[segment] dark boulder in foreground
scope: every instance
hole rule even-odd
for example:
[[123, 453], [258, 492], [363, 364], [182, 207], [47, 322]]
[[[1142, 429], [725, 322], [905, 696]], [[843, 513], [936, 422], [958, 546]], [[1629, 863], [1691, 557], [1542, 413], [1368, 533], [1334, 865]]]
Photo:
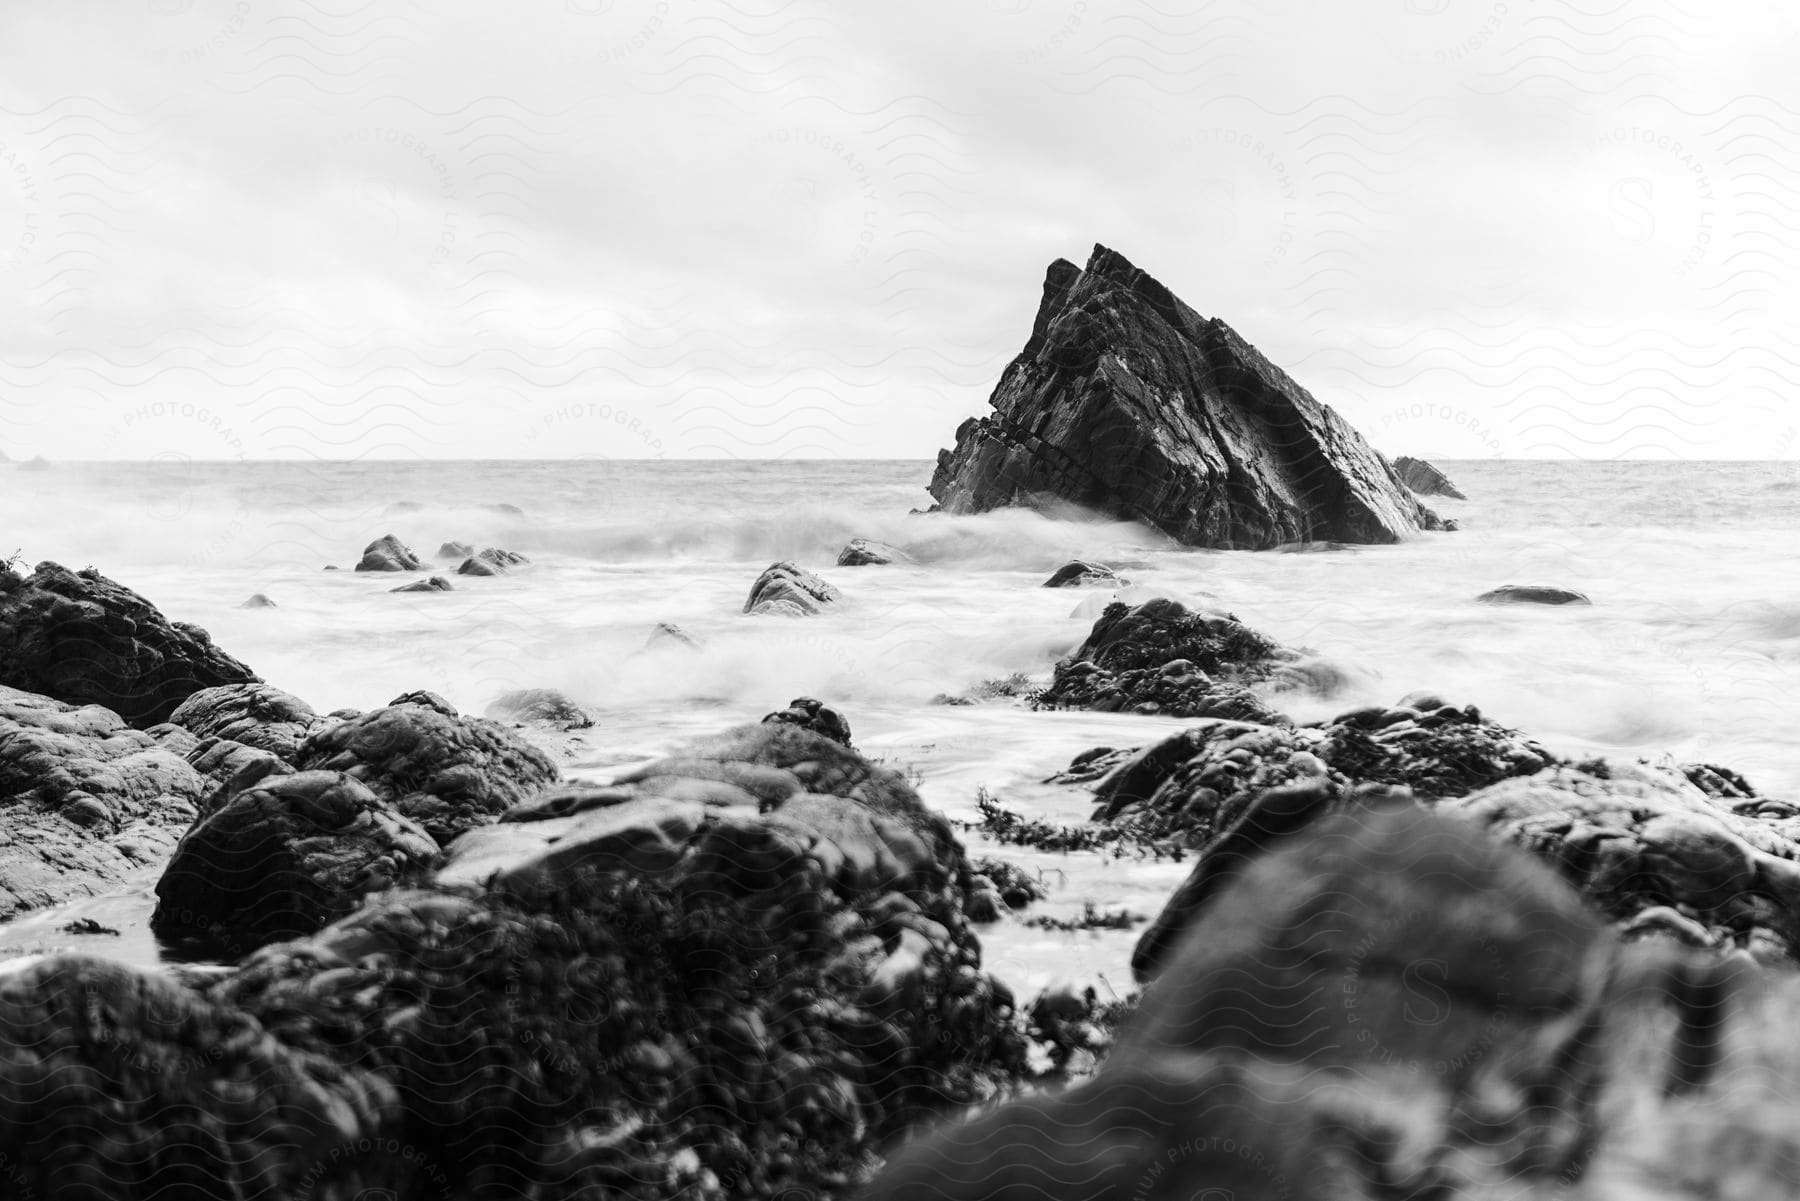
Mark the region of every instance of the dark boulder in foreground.
[[0, 686], [0, 919], [119, 886], [127, 876], [166, 857], [213, 784], [184, 757], [185, 747], [170, 747], [150, 733], [128, 728], [118, 715], [98, 706], [73, 707], [51, 698]]
[[909, 565], [915, 562], [914, 558], [906, 551], [888, 544], [868, 539], [857, 538], [851, 540], [840, 553], [836, 561], [838, 566], [899, 565]]
[[424, 827], [439, 843], [446, 842], [468, 829], [494, 821], [502, 812], [557, 780], [557, 768], [544, 754], [495, 721], [458, 715], [454, 708], [432, 693], [413, 693], [391, 704], [314, 732], [298, 749], [295, 765], [304, 770], [343, 771], [357, 778], [404, 816]]
[[353, 570], [360, 572], [390, 572], [423, 570], [423, 563], [414, 552], [390, 533], [370, 543], [365, 549], [362, 557]]
[[1261, 355], [1221, 320], [1202, 317], [1117, 253], [1097, 245], [1084, 271], [1061, 259], [1050, 267], [1030, 340], [1004, 372], [991, 397], [992, 416], [967, 421], [958, 429], [956, 448], [940, 452], [930, 491], [948, 513], [976, 513], [1010, 505], [1069, 503], [1119, 519], [1142, 522], [1189, 546], [1260, 549], [1297, 541], [1388, 543], [1444, 524], [1402, 485], [1387, 462], [1345, 421]]
[[1057, 664], [1051, 686], [1031, 699], [1034, 707], [1157, 713], [1179, 717], [1217, 717], [1256, 722], [1284, 722], [1288, 720], [1248, 691], [1248, 685], [1272, 678], [1280, 666], [1297, 660], [1299, 656], [1229, 616], [1210, 616], [1192, 612], [1178, 602], [1160, 597], [1136, 606], [1118, 602], [1107, 605], [1081, 646]]
[[[1207, 1196], [1325, 1201], [1332, 1198], [1562, 1196], [1592, 1168], [1595, 1146], [1608, 1134], [1631, 1135], [1632, 1114], [1602, 1105], [1603, 1094], [1622, 1074], [1638, 1096], [1689, 1092], [1736, 1079], [1716, 1070], [1723, 1024], [1737, 1012], [1742, 975], [1735, 965], [1669, 948], [1625, 947], [1552, 871], [1470, 827], [1402, 802], [1319, 819], [1226, 879], [1198, 927], [1178, 945], [1094, 1079], [1065, 1093], [1025, 1098], [901, 1150], [865, 1197], [873, 1201], [927, 1196], [964, 1201], [1006, 1196], [1063, 1196], [1106, 1201]], [[1679, 1022], [1672, 1036], [1641, 1011], [1660, 1001]], [[1658, 1030], [1624, 1052], [1615, 1031]]]
[[847, 720], [836, 710], [813, 698], [802, 697], [791, 701], [788, 708], [766, 715], [763, 722], [779, 722], [795, 725], [819, 734], [846, 747], [851, 746], [851, 731]]
[[306, 702], [266, 683], [252, 683], [221, 686], [202, 690], [189, 696], [173, 713], [169, 720], [201, 738], [215, 736], [269, 751], [292, 764], [300, 744], [310, 732], [326, 722]]
[[824, 606], [835, 603], [841, 599], [841, 593], [818, 576], [788, 561], [774, 563], [762, 573], [753, 585], [743, 609], [746, 614], [770, 614], [788, 616], [801, 616], [815, 614]]
[[[995, 1096], [1027, 1071], [1011, 997], [981, 969], [980, 949], [960, 905], [967, 864], [942, 818], [926, 810], [901, 780], [818, 735], [776, 723], [741, 727], [683, 752], [690, 760], [804, 773], [814, 791], [793, 793], [766, 814], [650, 796], [566, 818], [512, 826], [563, 825], [558, 840], [529, 842], [418, 889], [385, 893], [311, 937], [266, 947], [204, 986], [178, 989], [161, 976], [71, 955], [41, 961], [0, 980], [0, 1154], [20, 1195], [56, 1196], [90, 1181], [95, 1195], [434, 1198], [691, 1197], [704, 1201], [846, 1195], [865, 1180], [880, 1146], [923, 1118]], [[823, 794], [825, 761], [845, 788]]]
[[1402, 482], [1414, 493], [1424, 496], [1444, 496], [1459, 500], [1468, 499], [1444, 473], [1428, 461], [1407, 456], [1399, 456], [1393, 462], [1394, 470]]
[[1106, 565], [1077, 560], [1073, 560], [1060, 568], [1044, 581], [1042, 586], [1048, 588], [1101, 586], [1114, 587], [1129, 582], [1120, 578], [1115, 570]]
[[1478, 602], [1492, 604], [1527, 604], [1560, 605], [1568, 604], [1587, 605], [1592, 603], [1589, 597], [1579, 592], [1550, 586], [1530, 585], [1507, 585], [1482, 594], [1476, 598]]
[[255, 672], [213, 644], [205, 629], [168, 619], [143, 597], [88, 568], [76, 574], [53, 562], [43, 562], [26, 578], [0, 565], [0, 683], [78, 705], [95, 704], [111, 710], [130, 724], [142, 727], [166, 721], [181, 702], [198, 690], [218, 685], [258, 682]]
[[271, 777], [235, 795], [213, 799], [214, 806], [182, 838], [156, 886], [158, 901], [150, 923], [160, 937], [190, 940], [220, 958], [235, 959], [271, 941], [306, 936], [355, 908], [365, 895], [422, 878], [439, 858], [438, 842], [353, 777], [337, 772], [308, 771]]
[[510, 691], [496, 698], [483, 712], [487, 718], [498, 721], [549, 726], [563, 730], [591, 728], [595, 720], [585, 709], [566, 695], [554, 689], [534, 688]]
[[500, 548], [487, 547], [466, 559], [458, 568], [458, 574], [474, 576], [493, 576], [507, 574], [515, 567], [527, 564], [531, 561], [524, 555]]
[[391, 593], [434, 593], [455, 591], [454, 587], [449, 580], [441, 576], [432, 576], [427, 579], [418, 581], [390, 589]]

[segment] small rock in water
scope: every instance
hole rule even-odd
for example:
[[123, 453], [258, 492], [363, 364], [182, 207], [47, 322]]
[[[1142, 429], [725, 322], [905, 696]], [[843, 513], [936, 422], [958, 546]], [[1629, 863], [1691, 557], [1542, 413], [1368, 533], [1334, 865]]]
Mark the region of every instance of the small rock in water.
[[462, 560], [471, 557], [475, 552], [475, 548], [467, 543], [453, 540], [442, 543], [437, 553], [439, 559]]
[[499, 697], [486, 708], [484, 715], [490, 719], [520, 723], [549, 725], [566, 730], [591, 728], [594, 724], [593, 717], [566, 695], [554, 689], [534, 688], [507, 692]]
[[916, 562], [910, 554], [889, 544], [858, 537], [846, 545], [837, 558], [837, 566], [850, 566], [911, 564]]
[[1117, 586], [1130, 582], [1123, 579], [1109, 566], [1080, 560], [1072, 560], [1050, 576], [1041, 586], [1048, 588], [1100, 586]]
[[771, 614], [787, 616], [802, 616], [817, 613], [821, 607], [841, 600], [841, 593], [816, 575], [789, 562], [784, 561], [773, 564], [760, 575], [751, 590], [743, 609], [746, 614]]
[[102, 924], [92, 918], [84, 917], [72, 920], [59, 927], [60, 932], [73, 935], [102, 935], [119, 936], [119, 930]]
[[390, 592], [399, 593], [445, 592], [454, 591], [453, 585], [445, 578], [441, 576], [433, 576], [428, 579], [391, 589]]
[[514, 567], [530, 563], [525, 555], [499, 548], [487, 547], [468, 558], [458, 568], [458, 574], [476, 576], [493, 576], [506, 574]]
[[1552, 586], [1532, 585], [1507, 585], [1482, 594], [1476, 598], [1478, 602], [1493, 604], [1517, 604], [1524, 603], [1550, 605], [1576, 604], [1587, 605], [1593, 603], [1587, 596], [1579, 592]]
[[801, 697], [792, 701], [786, 709], [764, 716], [763, 722], [780, 722], [795, 725], [822, 735], [846, 747], [851, 747], [851, 732], [847, 720], [837, 711], [812, 698]]
[[1406, 486], [1416, 494], [1428, 496], [1439, 495], [1461, 500], [1468, 499], [1449, 479], [1445, 474], [1428, 461], [1400, 455], [1393, 462], [1395, 472]]
[[667, 622], [659, 622], [652, 630], [646, 641], [644, 649], [647, 650], [670, 646], [679, 646], [694, 650], [702, 649], [702, 643], [677, 625]]
[[257, 593], [248, 598], [237, 607], [241, 609], [274, 608], [278, 605], [265, 594]]
[[391, 533], [369, 543], [355, 568], [357, 572], [372, 571], [389, 572], [422, 570], [423, 564], [413, 551]]

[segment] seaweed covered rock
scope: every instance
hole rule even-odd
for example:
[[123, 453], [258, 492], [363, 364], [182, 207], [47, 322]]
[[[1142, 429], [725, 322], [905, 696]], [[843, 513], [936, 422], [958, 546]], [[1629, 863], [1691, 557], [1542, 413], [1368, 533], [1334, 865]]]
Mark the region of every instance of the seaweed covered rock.
[[916, 561], [908, 552], [888, 544], [868, 539], [858, 538], [851, 540], [841, 551], [836, 561], [838, 566], [901, 565], [911, 565]]
[[295, 765], [304, 770], [344, 771], [357, 778], [404, 816], [424, 827], [440, 845], [473, 826], [485, 824], [558, 779], [557, 768], [545, 755], [496, 722], [461, 715], [434, 693], [411, 693], [388, 705], [313, 732], [299, 747]]
[[1270, 679], [1279, 667], [1300, 657], [1228, 615], [1212, 616], [1192, 612], [1178, 602], [1159, 597], [1134, 606], [1116, 602], [1107, 606], [1080, 647], [1056, 666], [1051, 686], [1033, 697], [1033, 707], [1157, 713], [1178, 717], [1214, 717], [1266, 723], [1284, 723], [1288, 720], [1250, 692], [1247, 685]]
[[1129, 582], [1120, 578], [1115, 570], [1105, 565], [1079, 560], [1072, 560], [1056, 571], [1043, 582], [1043, 587], [1049, 588], [1101, 586], [1106, 587], [1116, 587]]
[[1442, 471], [1428, 461], [1407, 456], [1400, 456], [1393, 460], [1394, 471], [1403, 484], [1413, 492], [1422, 496], [1444, 496], [1459, 500], [1468, 499]]
[[583, 707], [558, 690], [542, 688], [508, 691], [496, 698], [484, 711], [486, 717], [498, 721], [547, 726], [565, 730], [591, 728], [595, 720]]
[[851, 746], [851, 731], [847, 721], [838, 711], [813, 698], [803, 697], [792, 700], [787, 708], [767, 715], [763, 718], [763, 722], [780, 722], [795, 725], [820, 734], [847, 747]]
[[753, 585], [743, 609], [744, 613], [798, 616], [815, 614], [823, 607], [841, 600], [841, 593], [816, 575], [788, 561], [774, 563], [762, 573]]
[[166, 976], [83, 956], [58, 956], [0, 968], [0, 1154], [8, 1198], [190, 1197], [195, 1198], [348, 1196], [392, 1178], [396, 1168], [358, 1148], [380, 1132], [397, 1133], [402, 1112], [392, 1084], [329, 1053], [296, 1049], [239, 1007], [206, 996]]
[[387, 534], [368, 544], [354, 570], [360, 572], [394, 572], [423, 570], [423, 564], [416, 554], [393, 534]]
[[301, 699], [265, 683], [248, 683], [207, 688], [191, 695], [174, 711], [169, 720], [202, 738], [216, 736], [270, 752], [291, 763], [306, 735], [326, 721]]
[[220, 958], [236, 958], [273, 940], [306, 936], [355, 908], [365, 895], [421, 878], [439, 859], [439, 846], [429, 834], [351, 776], [336, 772], [306, 771], [267, 778], [233, 795], [222, 797], [183, 836], [156, 886], [157, 902], [150, 924], [160, 937], [188, 940]]
[[474, 576], [492, 576], [508, 574], [514, 567], [528, 564], [530, 560], [524, 555], [500, 548], [487, 547], [465, 559], [458, 568], [458, 574]]
[[115, 887], [131, 874], [167, 856], [212, 784], [177, 750], [164, 745], [149, 733], [128, 728], [118, 715], [95, 705], [75, 707], [50, 698], [0, 686], [0, 919]]
[[102, 705], [132, 725], [144, 727], [168, 720], [177, 706], [198, 690], [219, 685], [259, 682], [255, 672], [213, 644], [208, 634], [197, 626], [170, 621], [143, 597], [88, 568], [76, 574], [53, 562], [43, 562], [27, 577], [0, 565], [0, 683], [78, 705]]
[[1523, 847], [1554, 866], [1604, 913], [1634, 932], [1655, 932], [1704, 947], [1741, 947], [1760, 959], [1791, 966], [1800, 956], [1800, 829], [1776, 816], [1785, 808], [1752, 798], [1721, 804], [1678, 770], [1644, 764], [1564, 764], [1524, 779], [1508, 780], [1438, 806], [1440, 812], [1474, 822], [1497, 837]]
[[1061, 259], [1050, 266], [1031, 335], [1021, 353], [1007, 366], [990, 399], [994, 413], [959, 426], [954, 450], [942, 450], [928, 490], [947, 513], [974, 513], [1012, 505], [1073, 504], [1122, 520], [1142, 522], [1188, 545], [1257, 550], [1295, 541], [1386, 543], [1444, 524], [1400, 483], [1391, 466], [1344, 420], [1269, 361], [1221, 320], [1204, 318], [1113, 250], [1096, 245], [1084, 271]]

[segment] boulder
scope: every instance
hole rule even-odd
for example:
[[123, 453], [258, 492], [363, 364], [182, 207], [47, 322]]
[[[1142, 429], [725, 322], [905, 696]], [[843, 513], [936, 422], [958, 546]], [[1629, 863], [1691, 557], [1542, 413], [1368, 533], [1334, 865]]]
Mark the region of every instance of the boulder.
[[454, 587], [447, 579], [441, 576], [432, 576], [427, 579], [400, 586], [389, 590], [394, 593], [432, 593], [453, 591]]
[[1422, 496], [1444, 496], [1459, 500], [1467, 500], [1466, 496], [1436, 467], [1428, 461], [1407, 456], [1399, 456], [1393, 462], [1393, 467], [1400, 480], [1413, 492]]
[[441, 544], [437, 552], [437, 558], [460, 561], [475, 555], [475, 548], [471, 545], [462, 541], [450, 540]]
[[833, 587], [814, 574], [786, 561], [773, 564], [760, 575], [751, 589], [743, 610], [746, 614], [770, 614], [788, 616], [810, 615], [819, 612], [820, 607], [838, 602], [842, 595]]
[[916, 562], [914, 558], [904, 550], [885, 543], [861, 538], [851, 539], [837, 557], [837, 566], [894, 565], [910, 565]]
[[660, 649], [677, 646], [690, 650], [702, 650], [702, 643], [677, 625], [667, 622], [659, 622], [651, 631], [645, 642], [644, 650]]
[[851, 732], [847, 720], [836, 710], [815, 699], [802, 697], [792, 701], [786, 709], [765, 716], [762, 721], [788, 723], [813, 731], [847, 747], [851, 746]]
[[268, 751], [291, 764], [305, 736], [326, 721], [301, 699], [265, 683], [246, 683], [203, 689], [189, 696], [171, 715], [170, 720], [200, 738], [215, 736]]
[[553, 689], [534, 688], [510, 691], [496, 698], [484, 711], [484, 716], [497, 721], [548, 726], [563, 730], [591, 728], [595, 720], [584, 708], [561, 692]]
[[166, 857], [213, 785], [177, 750], [163, 745], [152, 734], [128, 728], [118, 715], [95, 705], [74, 707], [51, 698], [0, 686], [0, 919], [119, 886], [128, 876]]
[[186, 940], [217, 958], [235, 959], [269, 942], [311, 934], [355, 908], [365, 895], [424, 877], [440, 857], [437, 841], [353, 777], [339, 772], [307, 771], [271, 777], [220, 800], [184, 834], [156, 887], [157, 903], [150, 926], [161, 938]]
[[1388, 543], [1444, 524], [1400, 483], [1391, 466], [1348, 425], [1220, 320], [1203, 318], [1116, 252], [1097, 245], [1084, 271], [1061, 259], [1050, 266], [1030, 339], [1004, 372], [991, 397], [992, 415], [962, 423], [954, 450], [941, 451], [929, 491], [947, 513], [975, 513], [1012, 505], [1074, 504], [1116, 519], [1144, 522], [1187, 546], [1260, 549], [1297, 541]]
[[1112, 587], [1121, 586], [1129, 582], [1119, 577], [1110, 566], [1078, 560], [1072, 560], [1052, 574], [1041, 586], [1048, 588], [1101, 586]]
[[77, 574], [52, 562], [43, 562], [26, 578], [0, 566], [0, 683], [78, 705], [102, 705], [132, 725], [147, 726], [166, 721], [180, 703], [198, 690], [218, 685], [258, 682], [255, 672], [213, 644], [206, 631], [194, 625], [169, 621], [144, 598], [89, 568]]
[[387, 534], [367, 545], [354, 571], [389, 572], [423, 570], [423, 564], [413, 551], [392, 534]]
[[279, 607], [273, 600], [264, 594], [258, 593], [249, 597], [237, 607], [241, 609], [258, 609]]
[[492, 576], [508, 574], [512, 568], [529, 563], [529, 559], [524, 555], [499, 548], [488, 547], [465, 559], [458, 568], [458, 574], [474, 576]]
[[1537, 585], [1507, 585], [1484, 593], [1476, 598], [1478, 602], [1492, 604], [1528, 604], [1561, 605], [1567, 604], [1588, 605], [1593, 602], [1582, 593], [1557, 587]]
[[341, 771], [357, 778], [402, 815], [420, 825], [441, 844], [472, 827], [492, 822], [504, 811], [559, 779], [555, 765], [541, 752], [498, 723], [481, 718], [463, 717], [437, 695], [421, 692], [400, 697], [390, 704], [309, 734], [296, 753], [296, 766], [303, 770]]
[[1249, 685], [1271, 678], [1279, 666], [1299, 659], [1297, 653], [1282, 647], [1228, 615], [1210, 616], [1192, 612], [1176, 601], [1158, 597], [1135, 606], [1117, 602], [1107, 605], [1081, 646], [1056, 665], [1051, 686], [1032, 697], [1033, 708], [1073, 708], [1162, 714], [1178, 717], [1212, 717], [1280, 724], [1289, 720], [1247, 690]]

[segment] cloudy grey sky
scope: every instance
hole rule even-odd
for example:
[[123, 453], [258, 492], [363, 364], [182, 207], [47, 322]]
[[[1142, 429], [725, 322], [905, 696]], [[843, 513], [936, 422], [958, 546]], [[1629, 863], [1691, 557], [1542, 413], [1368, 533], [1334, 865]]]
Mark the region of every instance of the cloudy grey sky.
[[816, 0], [519, 0], [505, 5], [454, 0], [7, 0], [0, 16], [0, 452], [53, 458], [931, 456], [984, 401], [1028, 330], [1046, 264], [1108, 243], [1207, 313], [1226, 318], [1384, 449], [1474, 457], [1800, 457], [1796, 380], [1800, 21], [1772, 2], [1680, 6], [1655, 0], [1214, 0], [1210, 3], [990, 0], [835, 5]]

